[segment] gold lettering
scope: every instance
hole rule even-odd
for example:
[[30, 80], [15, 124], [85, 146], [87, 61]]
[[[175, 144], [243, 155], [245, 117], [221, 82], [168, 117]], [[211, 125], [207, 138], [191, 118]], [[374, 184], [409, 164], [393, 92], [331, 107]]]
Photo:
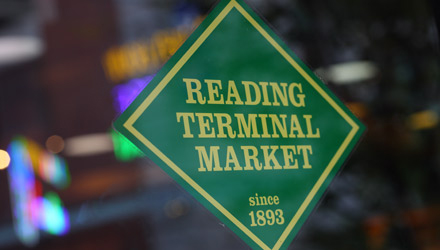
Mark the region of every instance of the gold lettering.
[[267, 122], [267, 116], [269, 115], [263, 114], [259, 114], [258, 117], [260, 117], [262, 126], [263, 134], [260, 136], [263, 138], [270, 138], [270, 134], [268, 133]]
[[288, 83], [280, 83], [280, 84], [283, 89], [282, 91], [277, 83], [275, 82], [271, 82], [270, 84], [273, 90], [274, 101], [272, 102], [273, 106], [280, 106], [280, 104], [278, 101], [278, 97], [279, 97], [283, 105], [284, 106], [288, 106], [288, 99], [286, 90], [287, 84]]
[[228, 133], [228, 137], [231, 138], [235, 138], [236, 136], [236, 132], [232, 130], [231, 125], [231, 117], [229, 114], [223, 113], [214, 113], [214, 115], [216, 118], [218, 129], [218, 130], [217, 138], [227, 138], [227, 136], [224, 132], [225, 127], [226, 128]]
[[[302, 85], [299, 83], [291, 83], [289, 86], [288, 90], [289, 98], [293, 106], [294, 105], [296, 107], [305, 107], [305, 103], [304, 98], [305, 100], [305, 96], [306, 95], [302, 94]], [[298, 89], [301, 94], [296, 94], [296, 97], [295, 99], [295, 93], [294, 88]], [[297, 100], [296, 98], [297, 98], [299, 99]]]
[[[272, 122], [273, 131], [272, 138], [278, 138], [280, 137], [278, 133], [275, 131], [278, 129], [282, 136], [282, 138], [287, 138], [287, 134], [286, 119], [287, 115], [283, 114], [278, 115], [272, 114], [270, 114], [269, 117], [271, 118]], [[282, 120], [282, 125], [281, 123], [278, 117], [280, 117]]]
[[[243, 84], [245, 88], [246, 100], [245, 105], [256, 105], [260, 103], [261, 99], [261, 95], [260, 90], [258, 86], [255, 82], [249, 81], [242, 81], [242, 85]], [[250, 88], [251, 85], [254, 90], [253, 92], [255, 93], [254, 98], [256, 99], [252, 100], [252, 96]]]
[[227, 148], [226, 163], [226, 167], [223, 169], [226, 171], [231, 171], [231, 169], [230, 164], [234, 164], [234, 166], [233, 170], [236, 171], [242, 171], [243, 169], [240, 165], [238, 160], [234, 149], [233, 146], [228, 146]]
[[243, 102], [240, 97], [238, 90], [234, 81], [230, 80], [228, 83], [228, 90], [226, 104], [231, 105], [234, 103], [231, 100], [231, 98], [235, 98], [234, 106], [235, 105], [243, 105]]
[[[244, 170], [254, 170], [254, 168], [257, 170], [262, 170], [262, 166], [259, 162], [259, 161], [257, 157], [258, 155], [258, 151], [256, 147], [252, 146], [241, 146], [242, 151], [243, 150], [245, 161], [245, 166]], [[251, 164], [251, 160], [253, 161], [254, 165]], [[250, 154], [250, 151], [252, 151], [252, 154]]]
[[[213, 122], [213, 118], [212, 113], [195, 113], [196, 117], [197, 116], [199, 123], [199, 130], [200, 128], [199, 138], [215, 138], [215, 130], [213, 127], [210, 134], [207, 134], [207, 130], [208, 132], [211, 130], [210, 121], [211, 123]], [[207, 118], [208, 120], [204, 119]]]
[[312, 115], [303, 115], [304, 119], [306, 120], [307, 132], [307, 138], [320, 138], [320, 132], [319, 128], [316, 129], [314, 134], [312, 131], [312, 127], [311, 123]]
[[[186, 101], [186, 103], [191, 104], [195, 104], [198, 102], [200, 104], [205, 104], [206, 100], [206, 98], [202, 96], [201, 90], [200, 92], [202, 86], [201, 85], [200, 81], [196, 79], [184, 78], [183, 79], [183, 80], [186, 84], [187, 93], [188, 97]], [[194, 94], [196, 94], [197, 98], [197, 101], [194, 98]], [[193, 84], [195, 84], [194, 88], [193, 89]]]
[[310, 155], [312, 155], [312, 149], [310, 145], [305, 145], [301, 146], [297, 146], [298, 152], [298, 153], [303, 155], [304, 164], [303, 167], [305, 169], [311, 169], [312, 167], [309, 163], [309, 159], [307, 151], [309, 151]]
[[[257, 115], [255, 114], [249, 114], [247, 124], [243, 114], [237, 113], [233, 115], [237, 118], [237, 123], [239, 131], [238, 135], [236, 136], [239, 138], [251, 138], [249, 137], [256, 138], [260, 138], [258, 131], [256, 120]], [[251, 130], [252, 132], [252, 137], [251, 134]]]
[[[196, 146], [195, 148], [198, 152], [200, 166], [198, 169], [199, 172], [206, 172], [206, 171], [210, 172], [214, 170], [215, 171], [223, 171], [223, 170], [220, 166], [219, 158], [218, 154], [219, 146], [213, 146], [209, 147], [209, 157], [204, 146]], [[214, 163], [214, 167], [213, 169], [213, 165]]]
[[[204, 80], [207, 85], [208, 89], [208, 94], [209, 96], [207, 104], [224, 104], [224, 102], [223, 95], [220, 95], [219, 92], [219, 88], [221, 91], [222, 87], [222, 84], [220, 80], [214, 80], [206, 79]], [[220, 96], [220, 99], [216, 99], [219, 98]], [[215, 84], [216, 86], [213, 85]]]
[[263, 99], [262, 105], [265, 106], [271, 106], [271, 102], [269, 101], [267, 88], [268, 84], [268, 82], [259, 82], [259, 85], [262, 87]]
[[193, 138], [194, 136], [190, 130], [189, 119], [190, 117], [193, 123], [194, 121], [194, 114], [192, 113], [183, 113], [177, 112], [179, 113], [176, 113], [177, 122], [180, 122], [182, 117], [183, 119], [184, 129], [185, 133], [183, 135], [184, 138]]
[[[305, 136], [300, 125], [298, 118], [296, 114], [292, 114], [291, 117], [291, 127], [289, 137], [292, 138], [305, 138]], [[295, 130], [297, 134], [297, 135], [294, 134]]]
[[[296, 147], [292, 145], [289, 145], [285, 146], [280, 146], [281, 150], [282, 148], [284, 159], [284, 164], [283, 169], [298, 169], [298, 163], [297, 159], [295, 159], [294, 160], [293, 155], [296, 155]], [[291, 162], [294, 162], [294, 165], [290, 165]], [[288, 151], [290, 150], [291, 152]]]
[[[265, 170], [270, 170], [274, 169], [277, 170], [282, 169], [281, 165], [280, 165], [275, 156], [275, 152], [278, 150], [279, 146], [273, 145], [269, 146], [261, 146], [262, 151], [263, 149], [263, 154], [265, 161], [264, 171]], [[271, 150], [270, 154], [269, 152], [269, 147]], [[273, 166], [269, 163], [273, 162]]]

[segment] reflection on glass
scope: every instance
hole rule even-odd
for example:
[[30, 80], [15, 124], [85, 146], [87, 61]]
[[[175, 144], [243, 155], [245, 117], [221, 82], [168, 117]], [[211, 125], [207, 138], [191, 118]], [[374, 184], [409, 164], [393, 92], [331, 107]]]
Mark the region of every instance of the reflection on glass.
[[11, 163], [8, 169], [15, 232], [22, 243], [28, 246], [33, 246], [38, 242], [39, 236], [39, 229], [55, 235], [61, 235], [65, 233], [69, 230], [69, 215], [57, 194], [53, 192], [43, 193], [42, 183], [36, 179], [35, 175], [39, 176], [42, 180], [58, 188], [62, 189], [69, 185], [70, 181], [70, 177], [66, 163], [62, 158], [44, 150], [34, 142], [22, 136], [16, 138], [9, 144], [8, 151], [11, 157]]
[[0, 170], [2, 169], [6, 169], [9, 165], [10, 161], [10, 157], [8, 153], [6, 151], [2, 150], [0, 150]]

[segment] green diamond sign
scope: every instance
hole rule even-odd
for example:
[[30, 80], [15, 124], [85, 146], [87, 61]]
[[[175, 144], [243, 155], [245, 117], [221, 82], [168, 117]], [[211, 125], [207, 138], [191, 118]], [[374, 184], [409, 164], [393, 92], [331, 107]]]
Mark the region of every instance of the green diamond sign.
[[122, 115], [115, 121], [115, 128], [133, 142], [150, 158], [224, 223], [254, 249], [286, 249], [297, 233], [350, 153], [362, 134], [364, 127], [351, 113], [306, 66], [289, 49], [242, 0], [222, 0]]

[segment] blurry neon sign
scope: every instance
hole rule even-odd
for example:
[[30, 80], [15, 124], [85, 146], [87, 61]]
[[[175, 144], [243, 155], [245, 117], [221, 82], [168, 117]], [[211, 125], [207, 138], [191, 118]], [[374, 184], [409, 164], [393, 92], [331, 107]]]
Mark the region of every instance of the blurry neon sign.
[[10, 190], [15, 232], [22, 243], [28, 246], [33, 246], [39, 241], [39, 229], [53, 235], [63, 235], [69, 230], [70, 226], [68, 213], [57, 194], [53, 192], [49, 192], [43, 193], [43, 185], [40, 180], [52, 185], [56, 188], [62, 189], [69, 185], [70, 181], [70, 177], [66, 163], [62, 158], [46, 151], [42, 149], [34, 142], [23, 137], [16, 137], [10, 144], [7, 150], [11, 157], [11, 161], [8, 170]]
[[[118, 85], [113, 88], [112, 92], [114, 100], [114, 106], [117, 113], [122, 113], [131, 103], [140, 92], [146, 87], [153, 77], [152, 75], [139, 78], [135, 78], [124, 84]], [[112, 130], [110, 132], [113, 144], [115, 157], [120, 161], [130, 161], [136, 158], [142, 157], [143, 153], [134, 145], [130, 141], [120, 134]]]
[[148, 84], [152, 79], [155, 75], [144, 76], [146, 77], [137, 78], [133, 79], [124, 84], [118, 85], [113, 88], [112, 93], [114, 100], [114, 105], [116, 112], [121, 113], [127, 108], [136, 97]]
[[190, 25], [183, 25], [175, 28], [160, 30], [153, 34], [149, 40], [142, 40], [129, 43], [119, 46], [115, 46], [107, 50], [102, 60], [102, 65], [108, 79], [116, 83], [123, 81], [130, 78], [146, 74], [150, 74], [157, 70], [174, 53], [189, 35], [194, 27], [196, 27], [201, 21], [203, 17], [196, 17]]
[[111, 133], [110, 131], [112, 139], [114, 148], [114, 153], [117, 160], [125, 162], [130, 161], [136, 158], [138, 158], [144, 156], [144, 155], [135, 145], [122, 135], [112, 130]]

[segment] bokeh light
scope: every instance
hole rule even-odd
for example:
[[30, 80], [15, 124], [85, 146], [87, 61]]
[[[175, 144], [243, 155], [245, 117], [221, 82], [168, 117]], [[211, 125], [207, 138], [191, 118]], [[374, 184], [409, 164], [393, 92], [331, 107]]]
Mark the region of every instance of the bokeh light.
[[45, 144], [48, 151], [49, 151], [56, 154], [62, 152], [64, 148], [65, 145], [64, 140], [61, 136], [55, 135], [51, 135], [53, 136], [48, 137]]
[[50, 234], [57, 235], [62, 235], [69, 231], [70, 225], [68, 211], [64, 208], [60, 199], [56, 193], [52, 192], [44, 192], [43, 183], [51, 184], [55, 187], [61, 189], [67, 187], [70, 183], [70, 176], [67, 165], [64, 159], [57, 155], [45, 150], [35, 142], [22, 136], [19, 136], [11, 141], [8, 150], [11, 160], [11, 164], [8, 169], [11, 195], [12, 207], [14, 218], [14, 227], [19, 240], [25, 245], [31, 247], [36, 245], [39, 240], [39, 229], [43, 230]]
[[10, 162], [10, 158], [9, 154], [5, 151], [4, 150], [0, 150], [0, 170], [5, 169], [9, 166]]

